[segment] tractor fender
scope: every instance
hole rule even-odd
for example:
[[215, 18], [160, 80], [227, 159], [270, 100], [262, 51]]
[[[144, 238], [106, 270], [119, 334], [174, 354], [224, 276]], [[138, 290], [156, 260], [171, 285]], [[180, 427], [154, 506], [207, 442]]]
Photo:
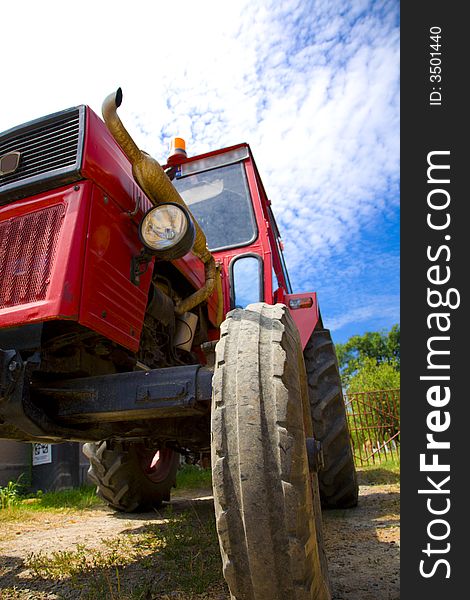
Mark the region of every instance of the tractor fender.
[[[320, 319], [320, 313], [316, 292], [305, 292], [297, 294], [284, 294], [283, 303], [288, 307], [292, 317], [299, 331], [301, 340], [302, 349], [304, 350], [312, 333]], [[307, 306], [296, 308], [300, 301]]]

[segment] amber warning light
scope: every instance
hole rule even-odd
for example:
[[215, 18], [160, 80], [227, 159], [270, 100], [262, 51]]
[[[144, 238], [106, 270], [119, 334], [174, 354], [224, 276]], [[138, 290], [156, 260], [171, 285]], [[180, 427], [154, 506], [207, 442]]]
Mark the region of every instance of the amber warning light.
[[175, 137], [171, 139], [170, 148], [170, 153], [167, 160], [167, 164], [177, 164], [187, 157], [185, 140], [179, 137]]

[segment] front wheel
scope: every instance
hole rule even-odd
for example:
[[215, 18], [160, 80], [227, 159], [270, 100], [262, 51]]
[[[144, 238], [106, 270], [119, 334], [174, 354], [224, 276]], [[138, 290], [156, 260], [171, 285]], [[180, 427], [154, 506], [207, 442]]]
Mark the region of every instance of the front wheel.
[[176, 484], [176, 474], [179, 462], [179, 455], [171, 449], [165, 448], [158, 451], [141, 443], [127, 443], [112, 441], [103, 441], [98, 443], [88, 443], [83, 445], [83, 451], [91, 463], [88, 472], [89, 479], [97, 485], [98, 494], [112, 507], [120, 511], [127, 512], [150, 509], [161, 505], [163, 501], [169, 501], [171, 488]]
[[251, 304], [245, 310], [237, 309], [228, 314], [221, 328], [221, 337], [216, 349], [216, 362], [213, 383], [212, 427], [212, 460], [215, 512], [224, 573], [233, 600], [328, 600], [330, 596], [326, 560], [323, 550], [321, 514], [316, 474], [310, 474], [305, 440], [312, 435], [305, 370], [299, 336], [293, 320], [284, 305]]

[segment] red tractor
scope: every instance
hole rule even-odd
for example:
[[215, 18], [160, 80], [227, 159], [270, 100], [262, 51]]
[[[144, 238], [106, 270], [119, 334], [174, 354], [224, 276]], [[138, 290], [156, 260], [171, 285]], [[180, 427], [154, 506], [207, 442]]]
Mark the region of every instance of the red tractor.
[[90, 461], [89, 475], [103, 498], [119, 511], [146, 509], [169, 500], [181, 454], [191, 457], [211, 454], [215, 511], [225, 577], [233, 598], [265, 600], [325, 599], [330, 597], [322, 540], [320, 507], [347, 507], [356, 505], [358, 490], [335, 352], [329, 332], [323, 326], [315, 292], [293, 294], [284, 262], [278, 228], [249, 146], [245, 143], [189, 158], [179, 138], [164, 167], [136, 146], [116, 114], [123, 95], [119, 89], [103, 102], [103, 122], [89, 107], [79, 106], [18, 126], [0, 135], [0, 438], [37, 442], [86, 441], [84, 451]]

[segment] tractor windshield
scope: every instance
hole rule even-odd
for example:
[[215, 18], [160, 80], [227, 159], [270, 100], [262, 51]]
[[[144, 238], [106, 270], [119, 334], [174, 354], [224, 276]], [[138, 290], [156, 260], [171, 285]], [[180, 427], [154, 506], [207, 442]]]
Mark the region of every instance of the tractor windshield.
[[173, 183], [205, 233], [210, 250], [214, 250], [245, 245], [253, 242], [257, 234], [256, 225], [243, 164], [237, 163], [229, 165], [175, 179]]

